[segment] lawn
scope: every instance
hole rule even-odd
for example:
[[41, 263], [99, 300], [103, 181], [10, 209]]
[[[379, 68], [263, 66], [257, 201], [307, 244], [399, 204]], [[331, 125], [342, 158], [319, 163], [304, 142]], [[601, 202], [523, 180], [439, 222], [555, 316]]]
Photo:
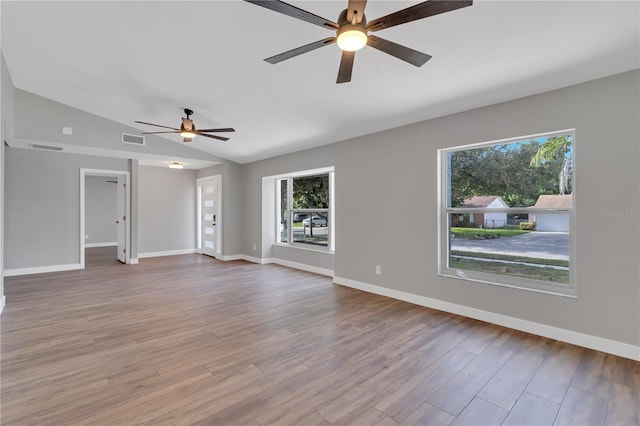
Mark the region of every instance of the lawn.
[[569, 267], [569, 261], [560, 259], [548, 259], [528, 257], [524, 256], [490, 253], [469, 251], [451, 250], [451, 256], [460, 256], [482, 258], [497, 260], [503, 260], [536, 264], [547, 266], [556, 266]]
[[451, 227], [451, 233], [457, 238], [484, 238], [482, 237], [496, 238], [511, 237], [524, 234], [531, 232], [531, 231], [522, 230], [516, 229], [489, 229], [471, 228]]
[[507, 275], [536, 280], [560, 283], [565, 284], [569, 284], [569, 271], [552, 268], [513, 264], [508, 264], [500, 262], [495, 262], [465, 259], [452, 257], [450, 265], [452, 268], [464, 270], [477, 271], [502, 275]]

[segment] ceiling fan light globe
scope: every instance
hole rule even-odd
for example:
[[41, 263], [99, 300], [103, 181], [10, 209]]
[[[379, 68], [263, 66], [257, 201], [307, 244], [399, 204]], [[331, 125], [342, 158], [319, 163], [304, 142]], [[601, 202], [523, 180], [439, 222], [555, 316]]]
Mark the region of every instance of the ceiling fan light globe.
[[195, 133], [187, 131], [183, 131], [179, 134], [184, 138], [188, 138], [191, 139], [195, 137]]
[[357, 51], [363, 48], [367, 43], [368, 38], [365, 30], [359, 26], [346, 25], [338, 31], [337, 44], [340, 49], [344, 51]]

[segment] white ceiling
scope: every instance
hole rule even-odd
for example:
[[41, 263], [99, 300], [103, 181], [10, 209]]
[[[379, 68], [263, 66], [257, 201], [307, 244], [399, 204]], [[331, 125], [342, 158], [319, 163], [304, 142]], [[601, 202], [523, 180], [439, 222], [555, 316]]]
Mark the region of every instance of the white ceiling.
[[[341, 51], [333, 44], [273, 66], [262, 59], [332, 35], [331, 31], [239, 0], [203, 2], [106, 1], [59, 2], [1, 1], [1, 45], [16, 87], [148, 132], [153, 128], [132, 123], [137, 120], [178, 127], [183, 107], [193, 108], [196, 127], [234, 127], [237, 131], [227, 143], [197, 137], [192, 147], [240, 163], [253, 161], [371, 133], [430, 118], [558, 88], [640, 67], [639, 1], [475, 1], [473, 6], [377, 32], [376, 35], [432, 55], [432, 59], [419, 69], [372, 48], [366, 48], [356, 54], [352, 83], [335, 84]], [[343, 1], [290, 1], [295, 5], [334, 21], [347, 2]], [[371, 20], [419, 2], [415, 1], [369, 1], [365, 14]]]

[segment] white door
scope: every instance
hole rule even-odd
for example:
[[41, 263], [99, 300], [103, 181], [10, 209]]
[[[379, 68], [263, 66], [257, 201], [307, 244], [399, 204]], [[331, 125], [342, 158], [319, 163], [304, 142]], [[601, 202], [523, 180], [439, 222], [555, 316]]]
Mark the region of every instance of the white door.
[[201, 204], [201, 231], [202, 253], [211, 256], [215, 256], [220, 253], [220, 247], [218, 247], [220, 239], [218, 234], [219, 214], [218, 182], [215, 178], [202, 181]]
[[117, 257], [120, 262], [126, 263], [126, 226], [127, 222], [125, 206], [126, 206], [126, 176], [118, 176], [117, 191], [117, 214], [116, 218], [117, 234]]

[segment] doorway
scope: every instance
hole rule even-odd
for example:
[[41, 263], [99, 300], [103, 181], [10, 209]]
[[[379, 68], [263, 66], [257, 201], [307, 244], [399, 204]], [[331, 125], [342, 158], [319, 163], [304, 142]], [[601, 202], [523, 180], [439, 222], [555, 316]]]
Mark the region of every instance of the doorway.
[[221, 189], [221, 176], [217, 175], [211, 177], [201, 178], [197, 179], [197, 202], [198, 220], [197, 224], [198, 230], [197, 247], [202, 254], [217, 258], [221, 258], [222, 254], [221, 245], [222, 245], [221, 224], [221, 202], [222, 198]]
[[[112, 219], [116, 227], [116, 240], [113, 245], [116, 249], [112, 249], [118, 262], [123, 263], [131, 263], [130, 246], [130, 172], [126, 171], [87, 169], [80, 169], [80, 265], [84, 270], [86, 257], [85, 251], [90, 244], [86, 242], [88, 237], [86, 230], [86, 195], [87, 179], [95, 177], [109, 178], [109, 183], [116, 184], [115, 210], [115, 215]], [[104, 252], [110, 252], [106, 248]]]

